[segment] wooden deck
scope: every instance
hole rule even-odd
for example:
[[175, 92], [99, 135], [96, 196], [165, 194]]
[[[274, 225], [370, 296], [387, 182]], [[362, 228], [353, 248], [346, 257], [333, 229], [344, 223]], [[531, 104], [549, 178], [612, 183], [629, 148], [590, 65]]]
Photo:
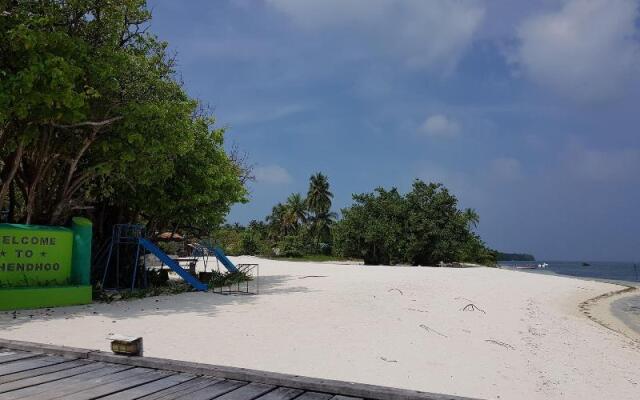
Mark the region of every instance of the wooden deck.
[[0, 339], [0, 399], [38, 399], [87, 400], [91, 399], [130, 400], [138, 399], [153, 400], [185, 399], [200, 400], [216, 399], [221, 400], [346, 400], [365, 399], [386, 400], [391, 399], [418, 400], [463, 400], [459, 397], [404, 390], [363, 384], [326, 380], [237, 368], [144, 357], [123, 357], [104, 352]]

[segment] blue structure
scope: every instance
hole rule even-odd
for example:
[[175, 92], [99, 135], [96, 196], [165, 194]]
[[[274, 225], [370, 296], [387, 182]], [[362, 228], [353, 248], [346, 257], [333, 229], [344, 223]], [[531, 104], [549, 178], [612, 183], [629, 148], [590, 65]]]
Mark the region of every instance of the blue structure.
[[118, 224], [113, 226], [113, 232], [102, 281], [103, 288], [106, 288], [105, 284], [107, 280], [109, 269], [113, 259], [115, 259], [115, 289], [119, 289], [120, 277], [120, 248], [124, 246], [136, 246], [133, 264], [133, 269], [131, 281], [131, 291], [135, 288], [138, 271], [141, 268], [142, 279], [141, 287], [147, 287], [147, 282], [146, 265], [139, 265], [140, 256], [147, 251], [155, 255], [163, 263], [167, 266], [195, 289], [199, 291], [207, 291], [209, 286], [201, 282], [180, 266], [178, 262], [170, 257], [154, 244], [145, 237], [145, 230], [142, 225]]
[[154, 244], [148, 240], [140, 237], [139, 241], [139, 245], [157, 257], [172, 270], [193, 287], [197, 290], [202, 291], [208, 291], [208, 286], [198, 280], [183, 268], [176, 261], [172, 259]]
[[223, 250], [219, 247], [213, 247], [204, 243], [199, 244], [208, 250], [208, 251], [212, 252], [215, 256], [229, 272], [234, 273], [238, 272], [239, 270], [233, 263], [225, 254]]

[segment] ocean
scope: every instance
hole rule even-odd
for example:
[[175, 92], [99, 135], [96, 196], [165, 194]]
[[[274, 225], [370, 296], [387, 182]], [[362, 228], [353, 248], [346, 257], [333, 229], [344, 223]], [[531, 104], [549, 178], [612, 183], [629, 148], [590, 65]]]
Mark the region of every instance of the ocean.
[[[561, 275], [615, 283], [619, 283], [624, 285], [640, 287], [640, 263], [624, 262], [586, 262], [587, 266], [582, 264], [585, 262], [552, 261], [545, 261], [549, 265], [543, 269], [519, 269], [519, 271], [534, 273]], [[611, 308], [612, 313], [629, 327], [640, 335], [640, 295], [635, 296], [619, 299], [613, 302]], [[514, 269], [519, 266], [536, 265], [543, 263], [543, 261], [538, 261], [534, 262], [500, 262], [501, 268]]]
[[632, 285], [636, 285], [640, 284], [640, 262], [636, 263], [628, 262], [585, 262], [590, 265], [583, 265], [583, 262], [567, 261], [537, 261], [535, 262], [501, 262], [500, 266], [508, 268], [514, 268], [518, 266], [531, 265], [537, 265], [546, 262], [548, 265], [545, 269], [523, 270], [529, 272], [552, 274], [571, 276], [597, 280], [610, 281], [615, 281]]

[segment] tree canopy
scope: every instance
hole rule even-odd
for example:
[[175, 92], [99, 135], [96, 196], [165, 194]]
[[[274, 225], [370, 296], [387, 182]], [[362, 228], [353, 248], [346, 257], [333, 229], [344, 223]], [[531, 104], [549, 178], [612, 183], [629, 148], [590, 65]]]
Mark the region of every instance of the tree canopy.
[[479, 219], [474, 210], [459, 210], [457, 199], [443, 185], [435, 183], [425, 183], [416, 179], [410, 192], [403, 196], [394, 188], [390, 190], [379, 188], [372, 193], [358, 194], [353, 196], [354, 204], [342, 210], [343, 218], [336, 225], [334, 232], [334, 244], [338, 254], [346, 257], [363, 258], [366, 264], [392, 264], [405, 263], [413, 265], [434, 265], [440, 262], [467, 261], [486, 263], [495, 263], [494, 253], [486, 247], [479, 237], [473, 230]]
[[167, 52], [167, 44], [146, 31], [151, 16], [144, 0], [80, 0], [68, 1], [42, 0], [38, 1], [0, 2], [0, 202], [0, 209], [8, 208], [10, 221], [62, 225], [72, 214], [85, 213], [96, 219], [98, 230], [117, 222], [144, 222], [153, 230], [190, 226], [206, 230], [221, 223], [231, 204], [245, 200], [244, 182], [249, 172], [238, 159], [224, 151], [224, 130], [214, 126], [215, 120], [197, 100], [190, 98], [175, 75], [174, 60]]

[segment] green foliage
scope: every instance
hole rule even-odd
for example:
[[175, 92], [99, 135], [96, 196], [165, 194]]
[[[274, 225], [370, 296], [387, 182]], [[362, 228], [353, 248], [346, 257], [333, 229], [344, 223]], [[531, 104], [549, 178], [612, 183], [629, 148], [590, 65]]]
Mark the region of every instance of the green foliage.
[[498, 252], [497, 255], [497, 261], [535, 261], [535, 257], [533, 255], [524, 253], [508, 253]]
[[288, 235], [284, 237], [278, 242], [279, 256], [288, 257], [300, 257], [306, 253], [305, 249], [305, 245], [303, 235], [299, 234], [294, 235]]
[[[300, 206], [303, 201], [299, 194], [292, 194], [285, 203], [278, 203], [264, 222], [253, 221], [247, 226], [227, 226], [216, 234], [217, 242], [231, 255], [252, 254], [270, 257], [304, 259], [319, 257], [323, 259], [363, 259], [366, 264], [380, 264], [391, 265], [403, 263], [414, 265], [435, 265], [441, 262], [471, 262], [494, 266], [497, 254], [487, 247], [474, 230], [479, 222], [479, 215], [473, 209], [460, 209], [456, 198], [442, 184], [428, 183], [417, 180], [408, 194], [402, 195], [394, 188], [390, 190], [379, 188], [372, 193], [354, 195], [354, 205], [342, 210], [343, 219], [334, 223], [335, 214], [326, 209], [322, 211], [308, 206], [313, 203], [306, 199], [307, 210]], [[328, 182], [322, 174], [312, 176], [309, 193], [316, 192], [311, 187], [319, 181], [326, 182], [321, 185], [328, 191]]]
[[389, 191], [379, 188], [374, 193], [354, 195], [355, 204], [351, 207], [342, 211], [343, 219], [337, 223], [334, 232], [334, 241], [337, 254], [347, 257], [363, 258], [366, 264], [385, 264], [390, 265], [405, 261], [407, 241], [403, 236], [406, 232], [406, 202], [395, 188]]
[[216, 230], [212, 235], [211, 242], [215, 245], [223, 248], [226, 254], [233, 256], [242, 255], [242, 241], [245, 228], [238, 226], [232, 226], [226, 225]]
[[246, 167], [224, 151], [224, 130], [214, 126], [214, 118], [195, 100], [190, 98], [175, 75], [174, 61], [167, 53], [167, 44], [145, 31], [151, 17], [144, 0], [76, 0], [68, 2], [44, 1], [0, 2], [0, 155], [0, 208], [4, 208], [11, 187], [16, 194], [10, 200], [15, 213], [11, 219], [16, 222], [62, 224], [78, 209], [91, 209], [99, 238], [108, 235], [112, 222], [145, 222], [150, 232], [180, 227], [184, 230], [209, 231], [221, 223], [231, 204], [245, 201]]
[[317, 214], [320, 213], [326, 213], [330, 211], [333, 195], [329, 189], [329, 185], [328, 178], [320, 172], [315, 174], [310, 177], [310, 183], [306, 201], [309, 211]]
[[241, 237], [240, 250], [240, 254], [247, 255], [254, 255], [258, 254], [259, 250], [259, 242], [254, 233], [250, 231], [246, 231], [242, 233]]
[[243, 271], [231, 272], [224, 273], [216, 271], [212, 271], [210, 279], [208, 283], [210, 289], [229, 286], [253, 280], [253, 277]]
[[388, 264], [407, 263], [413, 265], [434, 265], [440, 262], [461, 261], [488, 263], [495, 263], [494, 253], [486, 247], [479, 237], [472, 229], [478, 222], [478, 216], [473, 210], [458, 210], [457, 200], [443, 185], [433, 183], [427, 184], [418, 180], [413, 183], [412, 191], [402, 197], [395, 188], [388, 191], [381, 188], [376, 189], [374, 193], [354, 195], [354, 205], [343, 210], [343, 219], [338, 222], [334, 230], [334, 241], [337, 254], [347, 257], [362, 257], [366, 264]]

